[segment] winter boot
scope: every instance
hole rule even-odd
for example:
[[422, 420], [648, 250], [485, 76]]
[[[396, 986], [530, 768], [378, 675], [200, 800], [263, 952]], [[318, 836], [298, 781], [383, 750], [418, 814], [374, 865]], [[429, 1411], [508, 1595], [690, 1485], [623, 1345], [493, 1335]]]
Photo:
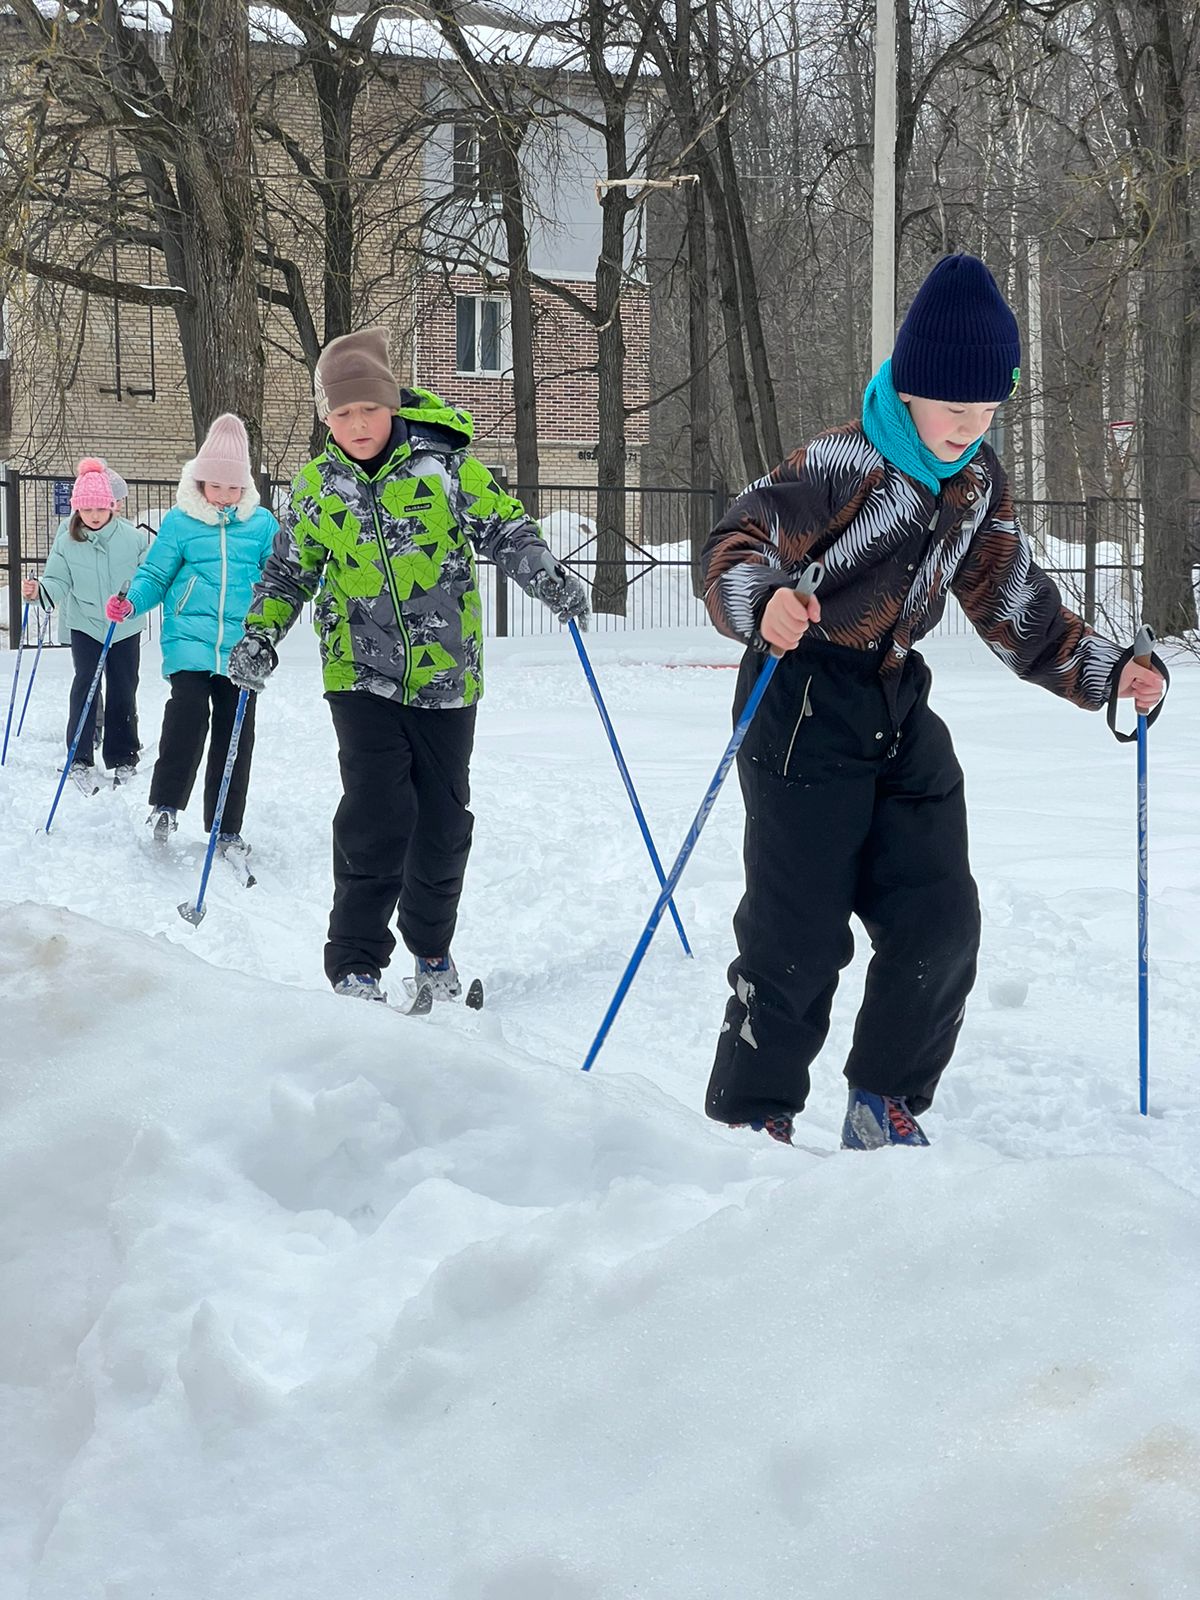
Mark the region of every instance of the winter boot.
[[463, 988], [454, 962], [450, 954], [439, 958], [425, 957], [416, 957], [415, 976], [412, 981], [412, 992], [416, 992], [423, 986], [428, 986], [435, 1000], [456, 1000], [462, 997]]
[[70, 776], [72, 780], [84, 795], [91, 796], [98, 792], [99, 788], [93, 765], [81, 763], [77, 761], [71, 767]]
[[842, 1131], [842, 1149], [869, 1150], [891, 1145], [926, 1147], [929, 1142], [903, 1099], [878, 1095], [851, 1085], [848, 1107]]
[[386, 995], [381, 989], [377, 978], [368, 974], [344, 973], [333, 985], [335, 994], [386, 1004]]
[[154, 842], [164, 844], [168, 838], [177, 828], [177, 811], [175, 807], [153, 806], [147, 819], [148, 825], [152, 827]]
[[793, 1144], [794, 1118], [791, 1114], [781, 1114], [745, 1123], [730, 1124], [736, 1128], [749, 1128], [755, 1132], [765, 1131], [772, 1139], [789, 1146]]

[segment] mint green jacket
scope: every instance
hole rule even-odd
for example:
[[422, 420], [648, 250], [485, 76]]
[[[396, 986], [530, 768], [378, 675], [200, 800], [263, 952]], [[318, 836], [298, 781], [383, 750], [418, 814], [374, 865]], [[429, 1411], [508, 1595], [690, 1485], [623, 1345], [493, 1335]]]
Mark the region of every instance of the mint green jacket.
[[[68, 643], [72, 629], [103, 642], [109, 626], [104, 610], [107, 600], [130, 582], [150, 547], [147, 533], [125, 519], [113, 516], [99, 531], [80, 527], [86, 538], [81, 540], [71, 538], [68, 518], [60, 524], [39, 580], [39, 599], [43, 607], [57, 612], [61, 640]], [[145, 625], [144, 618], [133, 618], [116, 626], [114, 641], [140, 633]]]

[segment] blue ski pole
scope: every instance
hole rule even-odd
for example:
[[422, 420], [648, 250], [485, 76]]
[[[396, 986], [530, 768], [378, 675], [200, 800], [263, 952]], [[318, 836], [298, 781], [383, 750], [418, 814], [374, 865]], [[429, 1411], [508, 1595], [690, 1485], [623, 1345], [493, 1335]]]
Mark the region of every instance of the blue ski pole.
[[[112, 620], [108, 626], [94, 673], [73, 737], [44, 830], [49, 833], [60, 798], [71, 770], [86, 721], [98, 688], [117, 624]], [[119, 592], [121, 599], [125, 597], [125, 586]]]
[[[1139, 1112], [1148, 1116], [1149, 1001], [1148, 946], [1148, 715], [1140, 711], [1137, 715], [1137, 859], [1138, 881], [1138, 1014], [1139, 1036]], [[1137, 634], [1134, 646], [1134, 660], [1143, 667], [1150, 667], [1153, 635], [1144, 623]]]
[[16, 655], [10, 700], [6, 721], [2, 751], [0, 751], [0, 766], [5, 765], [18, 685], [22, 655], [24, 650], [30, 602], [26, 601], [22, 614], [21, 631]]
[[197, 898], [193, 905], [183, 901], [177, 908], [181, 916], [195, 926], [199, 925], [205, 915], [204, 898], [217, 843], [233, 769], [236, 759], [243, 721], [250, 691], [243, 688], [240, 692], [204, 863]]
[[[774, 673], [782, 656], [773, 649], [752, 690], [694, 820], [676, 858], [580, 1070], [589, 1071], [596, 1059], [652, 940], [664, 910], [678, 883]], [[796, 586], [796, 592], [807, 600], [814, 594], [823, 574], [823, 568], [815, 562], [805, 570]]]
[[46, 636], [50, 626], [50, 613], [46, 612], [39, 617], [37, 644], [33, 665], [28, 683], [16, 732], [16, 738], [21, 736], [30, 698]]
[[[608, 713], [596, 678], [575, 620], [570, 618], [569, 629], [581, 662], [583, 670], [611, 747], [661, 888], [665, 883], [665, 874], [650, 832], [629, 771], [618, 742], [615, 730]], [[685, 954], [691, 958], [692, 952], [676, 907], [672, 898], [668, 905]]]

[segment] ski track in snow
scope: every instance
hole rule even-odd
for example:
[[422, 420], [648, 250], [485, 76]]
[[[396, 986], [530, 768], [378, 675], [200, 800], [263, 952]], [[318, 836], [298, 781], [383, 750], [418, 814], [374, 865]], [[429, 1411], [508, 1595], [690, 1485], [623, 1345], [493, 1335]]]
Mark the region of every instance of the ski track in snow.
[[[88, 801], [69, 786], [46, 837], [70, 664], [65, 651], [44, 653], [25, 731], [0, 775], [0, 1142], [0, 1600], [629, 1600], [809, 1600], [1191, 1600], [1200, 1595], [1200, 1168], [1194, 1119], [1200, 940], [1200, 671], [1185, 660], [1151, 744], [1151, 1117], [1137, 1116], [1134, 756], [1091, 717], [1017, 682], [973, 640], [933, 641], [934, 704], [950, 725], [965, 769], [985, 928], [979, 983], [929, 1128], [932, 1150], [824, 1160], [706, 1122], [701, 1112], [740, 885], [741, 801], [731, 775], [676, 896], [697, 959], [686, 961], [666, 917], [592, 1074], [577, 1070], [656, 896], [652, 871], [568, 637], [490, 642], [473, 773], [476, 837], [454, 954], [488, 989], [482, 1014], [444, 1006], [422, 1022], [332, 997], [321, 974], [337, 759], [312, 636], [297, 628], [261, 701], [247, 820], [256, 888], [214, 866], [204, 924], [192, 930], [175, 908], [196, 895], [204, 848], [197, 796], [165, 851], [142, 824], [165, 686], [152, 647], [143, 654], [143, 776]], [[734, 647], [699, 632], [592, 636], [588, 646], [665, 865], [687, 831], [728, 736], [733, 677]], [[845, 1095], [841, 1072], [866, 961], [860, 935], [798, 1136], [816, 1151], [835, 1151]], [[0, 654], [5, 705], [14, 658]]]

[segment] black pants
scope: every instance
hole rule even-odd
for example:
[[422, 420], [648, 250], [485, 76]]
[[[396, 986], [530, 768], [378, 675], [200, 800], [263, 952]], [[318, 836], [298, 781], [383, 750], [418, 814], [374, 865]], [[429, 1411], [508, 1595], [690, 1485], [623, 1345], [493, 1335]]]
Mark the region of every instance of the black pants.
[[[103, 723], [102, 752], [104, 765], [111, 770], [121, 766], [137, 766], [139, 747], [136, 702], [140, 662], [140, 634], [135, 634], [111, 644], [106, 659], [102, 685], [107, 688], [107, 707]], [[70, 748], [102, 648], [101, 642], [78, 630], [72, 630], [70, 638], [74, 675], [70, 696], [66, 744]], [[76, 765], [94, 766], [97, 715], [102, 692], [99, 685], [82, 731], [76, 754]]]
[[[738, 760], [746, 808], [745, 853], [747, 887], [734, 921], [739, 954], [729, 971], [732, 990], [709, 1084], [706, 1111], [715, 1119], [736, 1124], [802, 1108], [809, 1092], [809, 1067], [825, 1041], [837, 979], [854, 952], [849, 919], [859, 916], [874, 949], [845, 1074], [851, 1083], [875, 1093], [906, 1098], [914, 1112], [927, 1108], [954, 1047], [975, 973], [979, 936], [978, 899], [967, 858], [967, 827], [962, 774], [944, 724], [928, 708], [929, 669], [913, 654], [904, 668], [905, 695], [889, 710], [870, 654], [816, 643], [786, 655], [766, 693]], [[758, 663], [745, 664], [739, 686], [739, 706], [758, 672]]]
[[[209, 731], [210, 713], [212, 729], [204, 786], [204, 827], [211, 831], [240, 692], [226, 676], [199, 671], [181, 671], [170, 675], [171, 693], [165, 708], [158, 756], [151, 782], [150, 805], [184, 809], [189, 801]], [[222, 832], [240, 833], [244, 815], [254, 741], [255, 694], [248, 695], [237, 752], [221, 824]]]
[[361, 690], [327, 694], [338, 742], [343, 794], [333, 822], [334, 896], [324, 966], [331, 983], [347, 972], [380, 975], [396, 946], [390, 925], [395, 914], [405, 945], [415, 956], [440, 957], [450, 950], [474, 827], [469, 803], [469, 765], [475, 730], [475, 707], [447, 710], [415, 709]]

